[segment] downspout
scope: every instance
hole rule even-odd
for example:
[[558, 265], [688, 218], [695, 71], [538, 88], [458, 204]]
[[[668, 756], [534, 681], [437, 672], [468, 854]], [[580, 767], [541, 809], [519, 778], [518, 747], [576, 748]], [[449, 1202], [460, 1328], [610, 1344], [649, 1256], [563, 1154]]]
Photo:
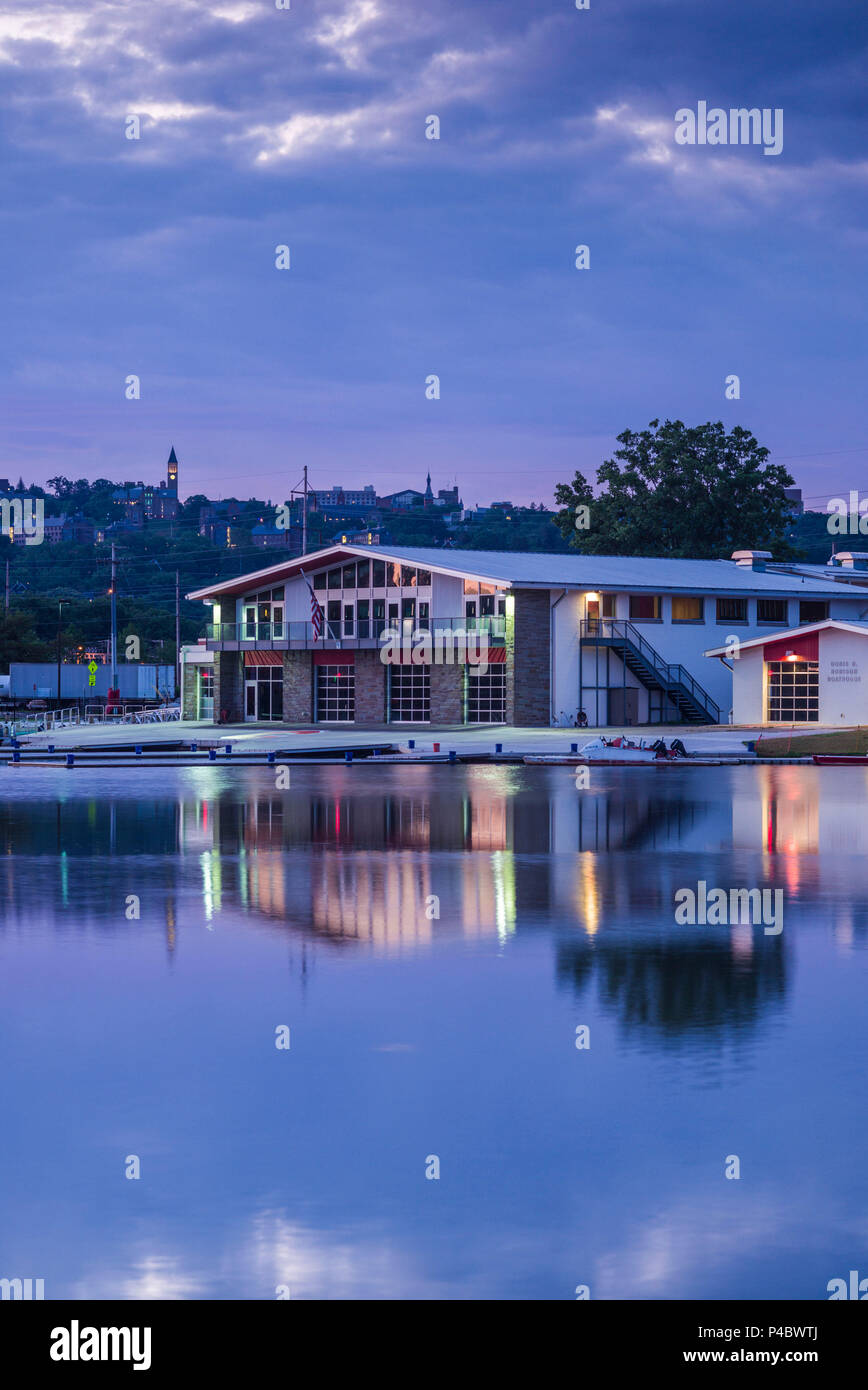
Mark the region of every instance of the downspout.
[[[729, 663], [728, 663], [724, 657], [718, 655], [718, 659], [722, 665], [732, 673], [734, 672], [734, 667]], [[732, 726], [733, 720], [733, 708], [731, 707], [729, 711], [729, 716], [728, 723]]]
[[556, 720], [554, 705], [555, 701], [556, 652], [554, 614], [555, 610], [566, 595], [567, 591], [565, 587], [559, 598], [551, 605], [550, 614], [550, 689], [551, 721], [553, 725]]

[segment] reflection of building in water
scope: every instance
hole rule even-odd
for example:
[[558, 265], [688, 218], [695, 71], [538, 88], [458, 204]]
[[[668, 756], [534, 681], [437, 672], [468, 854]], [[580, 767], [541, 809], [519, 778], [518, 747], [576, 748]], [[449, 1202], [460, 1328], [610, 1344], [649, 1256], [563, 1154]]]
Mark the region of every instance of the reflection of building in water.
[[864, 768], [824, 768], [766, 765], [755, 770], [749, 779], [734, 782], [732, 792], [732, 841], [735, 846], [762, 850], [766, 853], [792, 855], [843, 854], [868, 855], [868, 820], [863, 812], [868, 796], [868, 774]]
[[185, 804], [179, 817], [181, 848], [198, 858], [206, 920], [237, 900], [246, 909], [335, 940], [361, 940], [377, 946], [425, 943], [456, 930], [470, 935], [512, 932], [517, 917], [516, 876], [509, 844], [512, 837], [512, 802], [494, 790], [475, 797], [444, 785], [401, 794], [286, 795], [268, 791], [242, 799], [233, 795]]
[[[794, 767], [671, 770], [593, 769], [590, 788], [578, 790], [568, 768], [376, 768], [294, 768], [292, 790], [277, 792], [267, 771], [197, 769], [178, 782], [174, 795], [143, 797], [131, 777], [128, 795], [76, 794], [71, 777], [55, 800], [22, 796], [0, 802], [0, 925], [26, 924], [36, 901], [52, 910], [58, 931], [92, 924], [100, 930], [130, 929], [123, 916], [124, 893], [142, 894], [142, 918], [163, 924], [170, 953], [187, 927], [210, 926], [221, 913], [246, 913], [300, 934], [377, 946], [427, 943], [452, 933], [505, 935], [552, 922], [599, 945], [629, 927], [642, 934], [673, 921], [675, 892], [701, 878], [713, 886], [781, 886], [785, 893], [785, 918], [822, 901], [842, 947], [865, 941], [868, 910], [853, 889], [868, 842], [868, 823], [862, 812], [866, 779], [861, 771]], [[750, 969], [758, 947], [753, 933], [732, 929], [729, 951]]]
[[328, 935], [361, 939], [378, 945], [429, 942], [436, 923], [429, 915], [429, 899], [432, 895], [430, 859], [398, 851], [387, 854], [346, 855], [342, 853], [328, 853], [316, 855], [311, 864], [311, 888], [313, 923], [315, 929]]

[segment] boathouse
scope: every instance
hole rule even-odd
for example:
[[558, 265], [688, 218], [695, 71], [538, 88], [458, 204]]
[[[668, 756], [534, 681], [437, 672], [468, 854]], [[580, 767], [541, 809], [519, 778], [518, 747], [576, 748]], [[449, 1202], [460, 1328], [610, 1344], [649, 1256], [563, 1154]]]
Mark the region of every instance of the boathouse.
[[868, 593], [848, 576], [790, 572], [756, 552], [737, 552], [730, 561], [501, 552], [339, 544], [189, 593], [210, 609], [200, 646], [185, 649], [184, 718], [299, 724], [502, 724], [526, 726], [573, 724], [582, 709], [589, 726], [728, 722], [734, 702], [730, 665], [705, 660], [705, 654], [736, 636], [743, 646], [772, 633], [838, 620], [858, 623], [868, 612]]
[[731, 666], [733, 723], [745, 725], [812, 724], [843, 727], [868, 724], [868, 624], [832, 619], [709, 650], [706, 654]]

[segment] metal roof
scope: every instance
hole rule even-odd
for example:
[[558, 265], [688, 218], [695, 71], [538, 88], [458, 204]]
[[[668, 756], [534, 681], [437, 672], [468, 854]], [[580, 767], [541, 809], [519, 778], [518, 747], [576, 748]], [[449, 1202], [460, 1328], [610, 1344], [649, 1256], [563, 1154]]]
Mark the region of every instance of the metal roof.
[[[738, 641], [740, 651], [782, 641], [788, 638], [802, 637], [807, 634], [828, 629], [834, 629], [853, 633], [868, 638], [868, 623], [830, 619], [816, 623], [805, 624], [795, 628], [772, 631], [762, 636], [745, 641]], [[733, 656], [728, 644], [703, 652], [704, 657]]]
[[633, 591], [701, 593], [717, 592], [743, 595], [810, 596], [825, 597], [842, 595], [842, 585], [831, 580], [753, 569], [727, 561], [530, 552], [506, 552], [383, 545], [375, 546], [340, 544], [191, 592], [187, 597], [200, 599], [247, 592], [267, 582], [275, 584], [298, 574], [303, 568], [307, 573], [349, 558], [386, 559], [423, 567], [445, 574], [520, 587], [561, 588], [618, 592]]

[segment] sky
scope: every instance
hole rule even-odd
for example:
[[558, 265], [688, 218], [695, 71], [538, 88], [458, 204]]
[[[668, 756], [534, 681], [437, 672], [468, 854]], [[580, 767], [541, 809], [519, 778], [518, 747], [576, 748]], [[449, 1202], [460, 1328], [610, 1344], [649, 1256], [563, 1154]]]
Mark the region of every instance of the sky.
[[[790, 1], [594, 0], [582, 11], [570, 0], [292, 0], [288, 10], [271, 0], [5, 1], [0, 18], [2, 313], [0, 344], [0, 476], [41, 483], [54, 476], [161, 481], [172, 444], [180, 460], [181, 493], [284, 499], [307, 463], [312, 486], [397, 488], [459, 485], [466, 506], [497, 499], [553, 505], [552, 488], [579, 469], [592, 478], [622, 430], [666, 418], [744, 425], [788, 468], [816, 508], [866, 481], [866, 43], [868, 14], [849, 0], [795, 7]], [[675, 111], [707, 106], [781, 109], [784, 140], [779, 156], [756, 145], [678, 145]], [[725, 399], [727, 375], [739, 376], [740, 400]], [[574, 266], [578, 244], [590, 247], [588, 270]], [[140, 400], [125, 399], [129, 376], [140, 378]], [[289, 246], [290, 269], [275, 267], [279, 245]], [[440, 377], [440, 399], [425, 398], [430, 376]], [[140, 139], [127, 139], [130, 115], [140, 118]], [[435, 114], [441, 138], [425, 138]]]

